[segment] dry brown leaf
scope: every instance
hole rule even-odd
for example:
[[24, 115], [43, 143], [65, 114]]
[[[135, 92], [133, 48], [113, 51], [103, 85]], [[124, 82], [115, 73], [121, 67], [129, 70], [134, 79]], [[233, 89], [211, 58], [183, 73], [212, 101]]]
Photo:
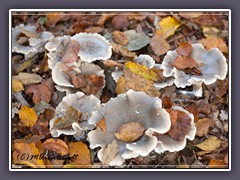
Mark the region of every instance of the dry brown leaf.
[[79, 57], [78, 58], [78, 54], [80, 50], [80, 45], [77, 41], [71, 40], [70, 41], [66, 47], [64, 54], [62, 58], [62, 62], [68, 63], [72, 63], [78, 61]]
[[88, 167], [92, 164], [91, 161], [91, 155], [89, 150], [87, 146], [87, 145], [82, 142], [71, 142], [73, 143], [68, 143], [69, 149], [70, 158], [75, 156], [77, 158], [73, 158], [72, 162], [70, 164], [75, 166], [76, 169], [76, 166], [80, 168], [84, 168]]
[[101, 27], [88, 27], [90, 28], [86, 28], [84, 31], [88, 33], [99, 33], [103, 32], [104, 29]]
[[63, 129], [68, 128], [73, 126], [71, 125], [75, 122], [78, 123], [82, 120], [81, 116], [82, 118], [82, 113], [78, 110], [77, 110], [70, 106], [66, 111], [66, 115], [62, 116], [64, 117], [59, 118], [54, 122], [53, 127], [57, 129]]
[[193, 49], [193, 48], [190, 43], [186, 42], [184, 42], [180, 44], [176, 50], [179, 55], [182, 56], [189, 56], [191, 53]]
[[206, 14], [204, 14], [197, 17], [192, 20], [202, 26], [220, 26], [218, 27], [222, 26], [222, 20], [220, 20], [220, 16], [218, 15]]
[[68, 154], [69, 153], [69, 149], [66, 143], [60, 139], [56, 139], [50, 138], [51, 139], [47, 139], [43, 144], [43, 148], [46, 150], [50, 150], [55, 152], [63, 156]]
[[147, 16], [145, 13], [139, 12], [132, 12], [131, 15], [128, 15], [128, 19], [131, 20], [135, 20], [140, 21], [144, 20]]
[[119, 129], [113, 134], [115, 135], [117, 139], [128, 142], [131, 142], [136, 140], [142, 136], [144, 134], [145, 128], [143, 125], [137, 122], [131, 122], [121, 125]]
[[150, 42], [150, 45], [153, 50], [154, 54], [158, 56], [165, 54], [170, 48], [170, 46], [167, 41], [162, 37], [164, 36], [158, 35], [157, 35], [153, 37], [152, 38]]
[[210, 37], [203, 39], [198, 42], [204, 45], [202, 46], [205, 46], [208, 51], [212, 49], [213, 48], [217, 48], [223, 53], [228, 54], [228, 47], [223, 39], [219, 37]]
[[204, 13], [202, 12], [179, 12], [179, 15], [187, 19], [197, 18], [198, 17]]
[[216, 36], [219, 36], [217, 35], [221, 32], [220, 31], [218, 28], [212, 26], [203, 26], [202, 29], [205, 37], [208, 38]]
[[131, 52], [126, 48], [120, 45], [113, 43], [111, 43], [114, 53], [115, 52], [120, 55], [124, 57], [128, 57], [132, 58], [136, 57], [136, 53], [132, 52]]
[[127, 37], [123, 32], [119, 31], [114, 31], [113, 33], [113, 37], [112, 35], [114, 41], [121, 45], [126, 46], [128, 43], [128, 38]]
[[108, 145], [104, 150], [103, 152], [102, 163], [108, 165], [116, 156], [119, 151], [119, 148], [117, 142], [116, 144], [116, 140], [115, 140], [110, 144], [108, 144]]
[[13, 157], [13, 163], [16, 164], [21, 164], [29, 166], [33, 168], [45, 168], [44, 162], [40, 155], [40, 153], [38, 149], [35, 145], [35, 143], [14, 143], [14, 151], [12, 155]]
[[124, 66], [124, 65], [120, 63], [116, 62], [118, 61], [110, 60], [104, 60], [103, 62], [105, 66], [109, 67], [116, 66], [120, 68], [121, 70]]
[[38, 117], [36, 113], [33, 108], [30, 108], [26, 106], [22, 106], [19, 112], [19, 116], [20, 120], [23, 124], [24, 126], [31, 127], [37, 122]]
[[179, 56], [173, 60], [170, 64], [172, 66], [179, 70], [183, 70], [187, 68], [196, 68], [198, 67], [198, 63], [192, 58], [188, 57], [181, 57]]
[[32, 99], [35, 104], [39, 104], [42, 100], [43, 101], [47, 103], [49, 103], [51, 99], [52, 93], [48, 87], [48, 86], [42, 83], [43, 84], [37, 84], [39, 85], [34, 84], [30, 85], [26, 90], [27, 93], [33, 93], [33, 97]]
[[114, 16], [112, 20], [112, 23], [114, 30], [121, 30], [125, 29], [129, 26], [129, 22], [127, 16], [125, 15], [116, 15], [118, 16]]
[[105, 132], [106, 130], [106, 122], [104, 118], [101, 119], [101, 120], [97, 122], [96, 127], [97, 129], [97, 127], [101, 129], [101, 131]]
[[47, 19], [47, 21], [46, 25], [50, 27], [54, 27], [58, 22], [62, 21], [66, 21], [71, 17], [63, 12], [52, 12], [46, 15]]
[[146, 79], [140, 75], [134, 73], [129, 70], [125, 69], [124, 70], [124, 76], [121, 76], [118, 80], [117, 82], [116, 93], [119, 94], [127, 92], [130, 89], [132, 89], [136, 91], [140, 91], [144, 92], [150, 96], [154, 97], [158, 97], [160, 96], [160, 92], [153, 86], [154, 82], [150, 80]]
[[211, 120], [207, 118], [202, 118], [204, 119], [199, 119], [195, 125], [197, 129], [196, 135], [198, 135], [200, 137], [204, 136], [208, 133], [209, 127], [213, 125], [213, 121], [211, 121]]
[[211, 106], [208, 101], [209, 100], [203, 99], [202, 99], [198, 101], [197, 100], [196, 105], [199, 113], [200, 113], [204, 114], [209, 115], [211, 111]]
[[27, 37], [32, 38], [38, 38], [38, 35], [29, 31], [24, 28], [25, 27], [18, 26], [21, 32], [22, 33], [26, 35]]
[[173, 105], [173, 103], [169, 97], [168, 96], [164, 96], [162, 99], [162, 105], [164, 109], [171, 109]]
[[190, 112], [190, 113], [194, 115], [194, 122], [197, 122], [198, 120], [199, 111], [195, 103], [193, 103], [189, 105], [186, 107], [186, 110]]
[[[169, 131], [168, 132], [169, 136], [176, 140], [183, 140], [190, 130], [191, 122], [191, 118], [185, 113], [181, 111], [180, 111], [171, 110], [170, 113], [171, 123], [171, 127]], [[176, 114], [173, 112], [174, 111], [176, 112]]]
[[31, 127], [30, 131], [31, 131], [33, 135], [45, 135], [49, 134], [50, 130], [49, 132], [48, 125], [48, 121], [44, 121], [46, 122], [38, 122], [33, 126]]
[[113, 14], [102, 14], [98, 21], [97, 22], [98, 25], [103, 26], [106, 22], [107, 21], [109, 20], [117, 14], [115, 13]]
[[24, 85], [34, 84], [37, 83], [42, 82], [42, 77], [36, 74], [24, 73], [19, 73], [19, 75], [15, 76], [12, 77], [13, 80], [18, 80]]
[[225, 80], [217, 80], [216, 83], [213, 84], [209, 86], [209, 90], [215, 95], [216, 95], [218, 99], [220, 99], [227, 93], [228, 87], [228, 81], [227, 79]]
[[215, 136], [212, 136], [208, 139], [207, 139], [204, 141], [196, 145], [194, 145], [204, 151], [210, 151], [210, 152], [215, 150], [219, 148], [221, 146], [221, 142], [223, 142]]
[[226, 168], [229, 167], [225, 164], [224, 160], [211, 159], [209, 163], [208, 168]]
[[23, 85], [20, 81], [16, 80], [12, 80], [12, 91], [15, 92], [23, 91], [24, 89]]

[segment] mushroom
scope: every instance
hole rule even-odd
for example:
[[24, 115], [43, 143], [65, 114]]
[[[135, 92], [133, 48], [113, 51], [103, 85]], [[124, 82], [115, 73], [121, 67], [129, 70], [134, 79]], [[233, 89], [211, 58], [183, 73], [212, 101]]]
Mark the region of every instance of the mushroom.
[[[134, 61], [139, 64], [146, 66], [149, 70], [153, 70], [154, 71], [158, 74], [162, 74], [159, 76], [163, 76], [162, 75], [163, 68], [161, 64], [155, 64], [155, 62], [151, 56], [143, 54], [142, 54], [135, 58], [134, 57]], [[158, 90], [159, 90], [165, 87], [170, 86], [173, 84], [174, 78], [172, 77], [164, 78], [166, 77], [161, 77], [161, 79], [159, 79], [156, 81], [154, 81], [154, 87]], [[111, 75], [113, 78], [115, 82], [123, 75], [124, 75], [124, 72], [120, 69], [117, 67], [116, 67], [114, 72], [111, 73]]]
[[70, 135], [74, 135], [75, 139], [80, 139], [84, 134], [85, 130], [89, 130], [94, 128], [97, 121], [98, 121], [102, 118], [100, 100], [94, 96], [92, 95], [86, 96], [84, 93], [80, 92], [76, 92], [78, 93], [68, 95], [63, 98], [61, 104], [60, 102], [56, 108], [56, 110], [55, 115], [53, 119], [51, 119], [49, 124], [50, 126], [50, 132], [53, 137], [57, 137], [61, 135], [61, 134]]
[[25, 58], [25, 59], [29, 59], [39, 52], [44, 52], [45, 50], [44, 46], [45, 46], [46, 43], [54, 37], [51, 32], [42, 32], [40, 33], [36, 31], [36, 26], [34, 25], [29, 24], [25, 26], [24, 24], [19, 24], [21, 25], [14, 27], [16, 28], [12, 28], [12, 52], [15, 52], [24, 54]]
[[[149, 96], [142, 92], [136, 92], [132, 90], [128, 90], [125, 94], [120, 94], [115, 98], [111, 98], [104, 106], [104, 114], [103, 114], [105, 121], [106, 127], [105, 131], [98, 128], [89, 132], [88, 137], [90, 144], [90, 148], [102, 147], [98, 153], [98, 157], [103, 164], [114, 165], [122, 165], [126, 159], [133, 158], [139, 156], [146, 156], [156, 147], [157, 143], [157, 138], [152, 134], [155, 132], [163, 134], [169, 130], [171, 125], [170, 117], [166, 110], [162, 108], [162, 101], [158, 98], [154, 98]], [[113, 143], [116, 143], [115, 148], [115, 155], [106, 161], [105, 155], [107, 150], [111, 147]]]
[[183, 70], [180, 70], [176, 68], [171, 65], [174, 60], [179, 56], [177, 50], [172, 51], [168, 51], [166, 56], [164, 58], [162, 63], [163, 71], [163, 76], [168, 77], [174, 77], [174, 84], [179, 88], [186, 88], [184, 87], [193, 85], [193, 94], [198, 97], [202, 97], [202, 83], [206, 84], [207, 85], [213, 84], [217, 79], [224, 80], [227, 74], [228, 67], [225, 56], [223, 54], [218, 48], [213, 48], [209, 51], [208, 51], [200, 44], [198, 43], [190, 45], [192, 46], [192, 51], [189, 57], [195, 60], [197, 64], [200, 74], [196, 73], [187, 73]]
[[[194, 116], [186, 110], [178, 106], [173, 106], [171, 110], [176, 111], [182, 112], [186, 115], [183, 120], [186, 121], [184, 122], [178, 122], [180, 123], [184, 123], [183, 125], [179, 124], [178, 125], [177, 130], [181, 130], [181, 132], [173, 132], [173, 129], [172, 132], [172, 138], [169, 134], [170, 130], [169, 132], [164, 134], [160, 134], [156, 135], [158, 142], [156, 148], [155, 147], [154, 151], [160, 154], [166, 151], [172, 152], [179, 151], [185, 148], [187, 140], [187, 139], [192, 140], [195, 138], [196, 130], [196, 128], [194, 122]], [[188, 129], [188, 132], [184, 133], [183, 129]], [[181, 135], [182, 136], [181, 140], [180, 138], [176, 139], [176, 137]], [[189, 118], [189, 122], [186, 122], [187, 120], [187, 118]], [[170, 131], [172, 129], [172, 125], [171, 127]]]
[[89, 63], [98, 60], [105, 60], [110, 58], [112, 54], [112, 47], [110, 43], [104, 37], [99, 34], [95, 33], [78, 33], [80, 34], [75, 34], [71, 39], [76, 41], [80, 44], [80, 48], [81, 47], [78, 55], [79, 55], [82, 61], [89, 62]]

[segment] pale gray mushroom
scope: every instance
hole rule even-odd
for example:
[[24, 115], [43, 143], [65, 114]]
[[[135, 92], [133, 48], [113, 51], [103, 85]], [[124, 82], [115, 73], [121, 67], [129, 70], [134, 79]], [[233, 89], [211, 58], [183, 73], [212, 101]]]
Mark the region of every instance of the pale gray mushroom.
[[[77, 92], [77, 93], [68, 95], [63, 98], [61, 103], [56, 107], [56, 112], [54, 118], [50, 121], [49, 126], [50, 124], [50, 132], [53, 137], [57, 137], [61, 135], [61, 134], [70, 135], [74, 135], [75, 139], [80, 139], [84, 134], [85, 130], [90, 130], [94, 128], [96, 124], [96, 122], [100, 120], [102, 117], [102, 108], [100, 102], [100, 100], [93, 95], [86, 96], [85, 94], [81, 92]], [[72, 124], [72, 128], [60, 129], [55, 128], [54, 126], [54, 122], [59, 118], [63, 117], [65, 115], [66, 111], [70, 106], [76, 110], [79, 110], [82, 114], [82, 120], [80, 123], [74, 122]]]
[[143, 54], [140, 55], [134, 58], [134, 61], [142, 65], [144, 65], [150, 69], [154, 67], [155, 63], [155, 62], [151, 56]]
[[[163, 134], [169, 130], [171, 125], [170, 116], [165, 109], [162, 109], [162, 101], [158, 98], [154, 98], [147, 95], [143, 92], [137, 92], [130, 90], [124, 94], [120, 94], [115, 98], [113, 98], [104, 105], [104, 117], [106, 125], [106, 130], [101, 132], [100, 128], [89, 132], [88, 136], [90, 144], [90, 148], [95, 149], [93, 148], [99, 147], [103, 148], [98, 152], [98, 158], [102, 161], [103, 154], [106, 147], [114, 141], [116, 141], [118, 146], [118, 152], [115, 157], [110, 160], [109, 165], [120, 165], [127, 159], [133, 158], [139, 156], [146, 156], [156, 147], [157, 143], [157, 138], [152, 134], [155, 132]], [[131, 122], [138, 123], [142, 124], [145, 130], [143, 134], [140, 138], [135, 141], [126, 141], [120, 140], [116, 137], [114, 133], [118, 131], [121, 126]]]
[[164, 58], [162, 63], [163, 71], [163, 75], [166, 77], [173, 77], [175, 78], [174, 83], [177, 87], [182, 88], [193, 85], [193, 94], [198, 97], [202, 97], [202, 83], [206, 84], [207, 85], [213, 84], [218, 79], [222, 80], [226, 78], [228, 67], [225, 56], [223, 54], [218, 48], [213, 48], [209, 51], [206, 50], [202, 45], [203, 44], [195, 43], [197, 44], [192, 44], [193, 49], [191, 54], [190, 57], [192, 58], [199, 64], [202, 75], [190, 75], [185, 73], [184, 71], [178, 70], [174, 67], [173, 68], [170, 64], [175, 58], [179, 56], [176, 50], [172, 51], [168, 51], [166, 56]]
[[177, 110], [186, 113], [191, 119], [190, 129], [189, 131], [183, 140], [176, 140], [171, 137], [167, 134], [160, 134], [156, 136], [158, 140], [157, 146], [156, 147], [154, 151], [160, 154], [166, 151], [172, 152], [179, 151], [185, 148], [187, 142], [187, 138], [189, 140], [193, 140], [195, 137], [196, 132], [196, 128], [194, 122], [194, 118], [193, 114], [190, 113], [186, 110], [178, 106], [174, 106], [173, 105], [172, 110]]
[[105, 60], [110, 58], [112, 54], [112, 47], [108, 40], [107, 40], [102, 36], [100, 34], [94, 33], [81, 33], [74, 35], [71, 39], [76, 41], [80, 44], [80, 48], [79, 55], [82, 61], [89, 62], [89, 63], [98, 60]]
[[[36, 26], [34, 25], [29, 25], [31, 24], [26, 25], [20, 24], [21, 25], [14, 27], [16, 28], [12, 28], [12, 52], [16, 52], [21, 53], [25, 55], [25, 59], [29, 59], [39, 52], [44, 52], [45, 50], [44, 45], [54, 37], [51, 32], [42, 32], [40, 33], [36, 32]], [[30, 32], [28, 33], [36, 36], [32, 37], [29, 37], [28, 41], [29, 45], [25, 46], [17, 43], [19, 38], [19, 36], [22, 32], [26, 33]]]
[[[71, 82], [69, 76], [61, 70], [60, 66], [59, 68], [60, 62], [58, 62], [54, 67], [52, 71], [52, 75], [53, 81], [57, 84], [56, 88], [60, 91], [62, 92], [66, 92], [67, 94], [71, 93], [75, 93], [77, 90]], [[79, 62], [80, 64], [74, 67], [77, 67], [75, 68], [74, 68], [74, 72], [76, 75], [79, 74], [87, 75], [92, 74], [103, 77], [103, 85], [94, 95], [99, 98], [100, 98], [101, 95], [106, 83], [105, 77], [104, 70], [99, 67], [98, 65], [91, 63], [83, 62]]]

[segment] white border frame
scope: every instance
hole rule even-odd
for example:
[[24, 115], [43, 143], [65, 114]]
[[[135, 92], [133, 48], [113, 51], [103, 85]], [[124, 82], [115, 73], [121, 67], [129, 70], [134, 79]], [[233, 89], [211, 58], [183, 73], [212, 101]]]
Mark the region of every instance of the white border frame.
[[49, 12], [47, 11], [53, 12], [66, 11], [70, 12], [77, 11], [84, 12], [88, 11], [103, 12], [101, 11], [110, 12], [137, 12], [141, 11], [150, 12], [170, 12], [168, 11], [174, 12], [185, 11], [196, 12], [200, 11], [205, 12], [214, 12], [225, 11], [229, 13], [229, 21], [228, 19], [229, 27], [229, 46], [228, 44], [229, 52], [229, 56], [228, 60], [229, 70], [228, 75], [229, 73], [229, 125], [228, 123], [229, 131], [229, 141], [228, 139], [229, 145], [229, 164], [229, 168], [227, 169], [205, 169], [207, 168], [199, 169], [146, 169], [142, 168], [136, 169], [124, 169], [126, 168], [120, 169], [100, 169], [102, 168], [96, 169], [63, 169], [65, 168], [59, 169], [23, 169], [18, 169], [12, 168], [12, 154], [11, 149], [12, 151], [11, 145], [12, 147], [11, 134], [11, 111], [12, 107], [9, 107], [9, 167], [9, 171], [231, 171], [231, 138], [232, 134], [231, 129], [231, 77], [231, 10], [229, 9], [10, 9], [9, 12], [9, 106], [11, 105], [11, 88], [12, 90], [11, 81], [11, 75], [12, 71], [11, 62], [11, 39], [12, 17], [12, 12], [32, 12], [30, 11], [37, 12]]

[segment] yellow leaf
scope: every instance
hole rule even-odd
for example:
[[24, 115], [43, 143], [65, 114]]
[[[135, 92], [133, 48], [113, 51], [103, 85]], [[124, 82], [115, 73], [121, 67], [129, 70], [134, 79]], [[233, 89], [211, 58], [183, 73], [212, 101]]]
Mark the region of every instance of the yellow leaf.
[[173, 35], [178, 28], [178, 27], [182, 24], [175, 19], [175, 18], [169, 16], [167, 17], [162, 19], [159, 23], [160, 28], [160, 32], [166, 40], [169, 36]]
[[153, 70], [149, 70], [145, 65], [143, 65], [129, 61], [125, 63], [125, 67], [130, 70], [130, 71], [140, 75], [146, 79], [150, 80], [157, 81], [157, 75]]
[[16, 164], [21, 164], [29, 166], [33, 168], [45, 168], [45, 167], [44, 163], [43, 158], [38, 149], [36, 148], [35, 143], [14, 143], [14, 147], [15, 149], [13, 153], [13, 163]]
[[23, 124], [24, 125], [28, 127], [32, 127], [37, 121], [38, 117], [36, 113], [33, 108], [30, 108], [26, 106], [22, 106], [19, 112], [19, 117], [21, 121]]
[[20, 81], [16, 80], [12, 80], [12, 88], [13, 92], [17, 92], [25, 90], [24, 89], [23, 85]]
[[144, 92], [150, 96], [154, 97], [158, 97], [160, 96], [160, 92], [154, 87], [154, 82], [151, 80], [146, 79], [140, 75], [134, 73], [127, 69], [124, 69], [124, 76], [122, 76], [118, 79], [117, 83], [116, 92], [118, 94], [124, 93], [131, 89], [136, 91], [140, 91]]
[[212, 136], [208, 139], [207, 139], [199, 144], [195, 146], [203, 150], [204, 151], [213, 151], [217, 149], [221, 146], [221, 140], [214, 136]]
[[71, 142], [73, 143], [68, 143], [69, 149], [69, 153], [72, 160], [71, 160], [72, 162], [65, 167], [63, 168], [66, 168], [70, 166], [89, 167], [91, 164], [91, 159], [90, 152], [86, 144], [85, 144], [81, 142]]

